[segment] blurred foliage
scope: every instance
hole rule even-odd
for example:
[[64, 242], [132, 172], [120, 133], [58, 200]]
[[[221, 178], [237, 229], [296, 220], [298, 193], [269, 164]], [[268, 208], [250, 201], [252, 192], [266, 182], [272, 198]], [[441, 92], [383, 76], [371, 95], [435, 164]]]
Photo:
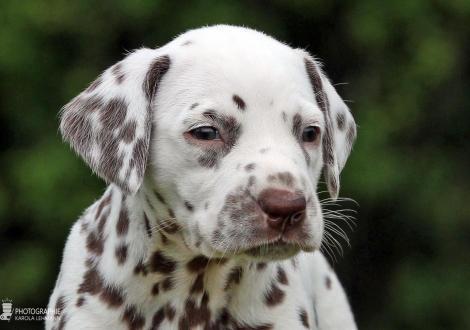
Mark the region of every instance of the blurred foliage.
[[[162, 45], [187, 29], [219, 23], [243, 25], [261, 30], [295, 46], [304, 48], [320, 58], [333, 82], [350, 84], [336, 86], [341, 95], [348, 100], [359, 127], [357, 143], [342, 176], [342, 196], [354, 198], [359, 204], [355, 232], [348, 231], [352, 247], [334, 264], [349, 294], [360, 329], [470, 329], [470, 158], [468, 137], [470, 133], [470, 0], [399, 0], [389, 1], [361, 0], [349, 1], [311, 0], [196, 0], [134, 0], [79, 1], [63, 0], [1, 0], [0, 6], [0, 211], [0, 299], [11, 298], [15, 307], [46, 307], [60, 264], [62, 251], [69, 229], [84, 208], [100, 196], [104, 186], [60, 139], [57, 115], [60, 108], [83, 89], [103, 70], [120, 60], [127, 51], [143, 46], [154, 47]], [[16, 321], [0, 325], [18, 329], [43, 328], [41, 323]]]

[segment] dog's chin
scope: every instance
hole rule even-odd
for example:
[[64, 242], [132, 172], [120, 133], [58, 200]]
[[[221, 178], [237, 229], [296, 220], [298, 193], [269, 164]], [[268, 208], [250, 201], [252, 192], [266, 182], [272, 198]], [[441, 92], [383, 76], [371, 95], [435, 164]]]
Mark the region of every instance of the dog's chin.
[[273, 243], [270, 243], [257, 246], [251, 248], [243, 251], [240, 255], [252, 260], [257, 261], [265, 262], [288, 259], [294, 256], [301, 251], [301, 247], [299, 245], [277, 242]]

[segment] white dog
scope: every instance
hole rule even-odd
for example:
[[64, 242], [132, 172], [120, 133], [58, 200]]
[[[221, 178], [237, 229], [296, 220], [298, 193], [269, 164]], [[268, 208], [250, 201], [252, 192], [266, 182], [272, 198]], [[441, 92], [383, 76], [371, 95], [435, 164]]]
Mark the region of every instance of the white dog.
[[325, 227], [316, 188], [322, 168], [331, 196], [336, 199], [339, 188], [339, 175], [350, 152], [356, 133], [356, 126], [348, 109], [313, 58], [305, 51], [291, 48], [263, 34], [246, 28], [227, 26], [215, 26], [189, 31], [159, 49], [139, 49], [107, 70], [82, 93], [63, 108], [60, 128], [64, 137], [98, 175], [111, 183], [102, 198], [86, 210], [73, 227], [66, 246], [61, 271], [48, 307], [61, 310], [56, 321], [47, 321], [46, 329], [279, 329], [357, 329], [346, 298], [336, 276], [319, 251]]

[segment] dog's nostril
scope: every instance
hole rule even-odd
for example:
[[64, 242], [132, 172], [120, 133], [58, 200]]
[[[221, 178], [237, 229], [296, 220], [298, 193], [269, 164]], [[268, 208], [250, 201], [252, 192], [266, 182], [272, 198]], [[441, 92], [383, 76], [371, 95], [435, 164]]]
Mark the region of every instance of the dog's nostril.
[[267, 215], [270, 219], [275, 220], [279, 219], [280, 217], [281, 219], [281, 215], [273, 213], [268, 213]]
[[304, 214], [304, 212], [299, 212], [295, 214], [291, 217], [292, 221], [292, 222], [296, 222], [302, 219], [302, 218]]

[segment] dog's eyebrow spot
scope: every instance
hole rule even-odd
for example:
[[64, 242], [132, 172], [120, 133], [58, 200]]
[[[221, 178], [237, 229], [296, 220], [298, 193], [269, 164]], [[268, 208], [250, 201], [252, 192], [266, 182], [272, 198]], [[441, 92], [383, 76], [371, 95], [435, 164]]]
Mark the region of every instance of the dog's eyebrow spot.
[[232, 99], [235, 103], [237, 105], [238, 109], [244, 111], [246, 107], [246, 104], [242, 98], [236, 94], [235, 93], [232, 97]]
[[189, 109], [192, 110], [198, 106], [200, 104], [197, 103], [195, 103], [191, 105]]
[[285, 123], [287, 120], [287, 116], [285, 112], [283, 110], [282, 115], [282, 117]]
[[296, 138], [300, 138], [301, 131], [302, 121], [300, 114], [299, 115], [298, 113], [294, 115], [293, 120], [293, 124], [292, 131], [294, 135]]
[[260, 148], [260, 153], [264, 154], [265, 153], [269, 151], [271, 149], [269, 148], [262, 148], [261, 150]]
[[188, 41], [190, 40], [187, 41], [181, 44], [181, 46], [187, 46], [192, 44], [192, 41]]

